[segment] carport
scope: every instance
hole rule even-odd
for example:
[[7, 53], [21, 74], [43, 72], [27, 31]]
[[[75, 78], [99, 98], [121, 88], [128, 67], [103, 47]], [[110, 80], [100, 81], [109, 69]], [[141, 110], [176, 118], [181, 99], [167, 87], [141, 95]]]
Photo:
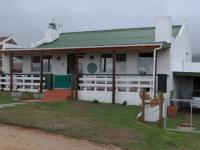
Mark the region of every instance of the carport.
[[183, 99], [187, 99], [192, 97], [192, 93], [199, 90], [200, 92], [200, 72], [173, 72], [174, 81], [174, 85], [175, 89], [174, 88], [175, 94], [175, 98]]

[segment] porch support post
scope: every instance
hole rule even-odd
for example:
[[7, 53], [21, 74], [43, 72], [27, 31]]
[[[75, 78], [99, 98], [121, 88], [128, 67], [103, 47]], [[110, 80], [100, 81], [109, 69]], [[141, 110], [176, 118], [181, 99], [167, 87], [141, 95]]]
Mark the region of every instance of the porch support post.
[[43, 53], [41, 53], [40, 56], [40, 93], [43, 93]]
[[116, 85], [116, 78], [115, 80], [116, 76], [116, 50], [113, 50], [112, 59], [112, 69], [113, 67], [112, 71], [113, 69], [112, 76], [112, 104], [115, 104], [115, 99]]
[[154, 59], [153, 57], [154, 61], [154, 62], [153, 66], [154, 64], [153, 69], [153, 96], [155, 99], [156, 95], [156, 86], [157, 82], [156, 81], [157, 67], [157, 52], [158, 51], [154, 50]]
[[79, 52], [77, 49], [76, 54], [76, 62], [75, 75], [75, 83], [76, 81], [75, 86], [75, 100], [79, 99], [78, 98], [78, 94], [79, 80], [79, 74], [78, 70], [79, 64]]
[[9, 67], [10, 81], [10, 92], [14, 91], [13, 90], [13, 54], [12, 52], [9, 56]]

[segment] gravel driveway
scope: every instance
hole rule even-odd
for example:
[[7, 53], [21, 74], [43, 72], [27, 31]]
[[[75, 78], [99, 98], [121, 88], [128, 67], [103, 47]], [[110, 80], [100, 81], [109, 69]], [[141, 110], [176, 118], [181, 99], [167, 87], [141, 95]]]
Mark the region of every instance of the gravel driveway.
[[121, 150], [118, 148], [116, 148], [112, 146], [107, 146], [96, 144], [89, 142], [81, 140], [76, 140], [68, 138], [63, 137], [58, 135], [48, 134], [37, 130], [27, 129], [16, 127], [4, 125], [0, 124], [0, 150]]

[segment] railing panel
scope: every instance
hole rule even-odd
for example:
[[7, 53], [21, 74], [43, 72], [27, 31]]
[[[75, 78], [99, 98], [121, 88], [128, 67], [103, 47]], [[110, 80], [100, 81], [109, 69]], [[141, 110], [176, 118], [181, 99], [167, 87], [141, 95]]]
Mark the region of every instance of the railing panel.
[[[148, 89], [150, 93], [153, 89], [153, 77], [151, 76], [136, 76], [126, 75], [128, 76], [122, 75], [117, 75], [116, 78], [116, 91], [125, 92], [138, 92], [143, 89]], [[86, 90], [92, 91], [90, 90], [99, 91], [103, 91], [103, 90], [107, 91], [111, 91], [112, 89], [112, 75], [84, 75], [79, 78], [79, 84], [80, 90], [81, 90], [88, 91]]]
[[[40, 75], [23, 74], [21, 74], [15, 75], [17, 74], [13, 75], [13, 91], [30, 92], [39, 92], [40, 86]], [[0, 88], [5, 91], [10, 90], [10, 75], [1, 75], [0, 78], [0, 86], [1, 86]], [[43, 88], [45, 85], [45, 77], [43, 77]]]

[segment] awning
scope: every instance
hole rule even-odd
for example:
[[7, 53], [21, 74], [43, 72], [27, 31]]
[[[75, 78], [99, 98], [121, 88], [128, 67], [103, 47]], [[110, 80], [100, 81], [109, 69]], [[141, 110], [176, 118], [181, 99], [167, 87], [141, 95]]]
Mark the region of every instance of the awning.
[[200, 72], [173, 72], [173, 76], [186, 77], [200, 77]]

